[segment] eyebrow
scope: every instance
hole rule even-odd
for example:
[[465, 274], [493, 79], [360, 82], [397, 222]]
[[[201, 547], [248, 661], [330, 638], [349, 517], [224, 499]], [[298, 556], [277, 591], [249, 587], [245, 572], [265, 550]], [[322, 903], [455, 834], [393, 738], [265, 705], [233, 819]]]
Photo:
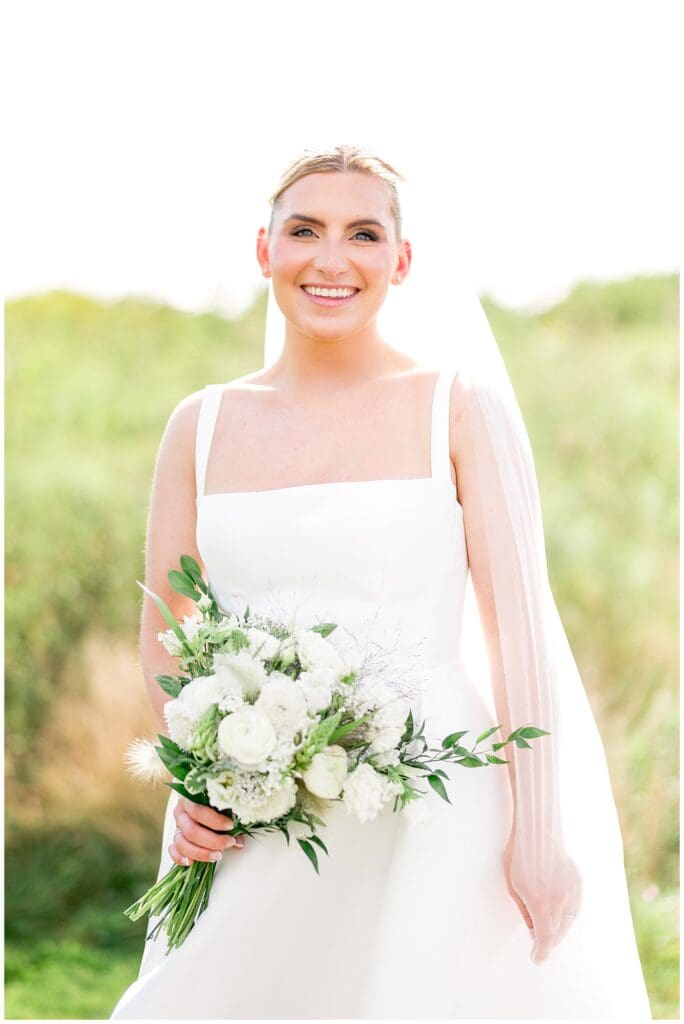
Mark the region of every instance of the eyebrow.
[[[326, 223], [312, 216], [304, 214], [299, 214], [295, 213], [284, 220], [286, 224], [292, 221], [301, 221], [309, 223], [319, 227], [324, 228]], [[364, 218], [352, 221], [345, 226], [345, 231], [355, 227], [370, 225], [374, 225], [385, 229], [384, 223], [372, 218]]]

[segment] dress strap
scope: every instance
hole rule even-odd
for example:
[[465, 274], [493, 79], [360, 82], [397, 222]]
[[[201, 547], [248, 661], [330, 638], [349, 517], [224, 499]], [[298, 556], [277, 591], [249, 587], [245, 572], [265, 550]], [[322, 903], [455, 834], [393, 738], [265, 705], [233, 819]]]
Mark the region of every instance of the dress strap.
[[222, 384], [210, 384], [205, 387], [197, 422], [195, 452], [196, 493], [198, 497], [204, 494], [206, 473], [209, 455], [216, 422], [222, 398]]
[[431, 429], [431, 476], [435, 479], [443, 479], [451, 482], [449, 438], [449, 416], [451, 387], [456, 371], [455, 367], [446, 366], [439, 371], [433, 393]]

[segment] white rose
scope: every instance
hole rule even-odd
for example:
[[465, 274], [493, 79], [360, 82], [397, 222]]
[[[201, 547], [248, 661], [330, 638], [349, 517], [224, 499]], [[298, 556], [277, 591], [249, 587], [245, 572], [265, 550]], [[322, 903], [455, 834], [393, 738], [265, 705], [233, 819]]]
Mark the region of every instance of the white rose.
[[271, 660], [276, 657], [280, 649], [281, 643], [279, 639], [268, 632], [255, 627], [249, 627], [246, 632], [250, 645], [249, 649], [252, 656], [263, 661]]
[[245, 705], [223, 719], [218, 727], [218, 744], [224, 755], [231, 758], [241, 766], [249, 768], [259, 765], [265, 760], [275, 747], [277, 738], [274, 728], [265, 714], [250, 705]]
[[270, 822], [286, 814], [295, 805], [297, 794], [296, 782], [291, 776], [287, 776], [276, 790], [262, 801], [258, 803], [243, 801], [237, 795], [233, 799], [231, 809], [240, 822], [247, 824], [258, 822]]
[[224, 678], [232, 678], [238, 682], [246, 700], [253, 701], [269, 677], [260, 659], [254, 658], [246, 649], [236, 653], [218, 653], [214, 655], [213, 662], [214, 673]]
[[391, 783], [382, 775], [374, 770], [370, 764], [362, 763], [349, 775], [344, 785], [343, 794], [343, 801], [346, 810], [357, 817], [360, 822], [371, 820], [376, 817], [384, 803], [394, 795], [401, 791], [399, 784]]
[[322, 668], [314, 671], [307, 671], [301, 672], [297, 680], [297, 684], [304, 694], [308, 708], [312, 713], [316, 713], [327, 708], [331, 704], [335, 677], [329, 669]]
[[328, 669], [337, 675], [343, 672], [345, 667], [344, 661], [332, 644], [315, 631], [303, 629], [298, 631], [296, 635], [297, 654], [304, 670], [314, 670], [320, 668]]
[[302, 775], [303, 781], [309, 791], [317, 797], [329, 799], [333, 799], [339, 796], [348, 774], [347, 759], [347, 753], [341, 746], [331, 745], [314, 755], [308, 768]]
[[274, 673], [263, 688], [254, 706], [266, 715], [278, 733], [292, 736], [303, 726], [307, 711], [307, 703], [303, 692], [294, 681], [287, 677], [273, 679]]

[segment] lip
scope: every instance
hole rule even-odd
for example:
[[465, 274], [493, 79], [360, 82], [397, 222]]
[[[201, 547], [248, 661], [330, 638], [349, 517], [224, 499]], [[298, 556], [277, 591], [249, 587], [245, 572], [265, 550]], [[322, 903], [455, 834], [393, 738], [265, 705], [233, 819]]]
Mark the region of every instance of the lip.
[[[355, 297], [359, 294], [361, 290], [355, 286], [351, 285], [338, 284], [334, 285], [326, 285], [310, 283], [304, 283], [300, 288], [305, 297], [313, 303], [321, 306], [330, 307], [340, 307], [352, 302]], [[356, 289], [352, 295], [344, 298], [335, 298], [312, 295], [304, 291], [305, 287], [330, 288], [354, 288]]]

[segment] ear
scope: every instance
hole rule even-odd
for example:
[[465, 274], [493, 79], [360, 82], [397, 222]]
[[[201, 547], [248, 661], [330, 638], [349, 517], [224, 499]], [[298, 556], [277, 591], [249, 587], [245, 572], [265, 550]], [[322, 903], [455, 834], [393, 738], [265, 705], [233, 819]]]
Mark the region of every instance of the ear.
[[256, 243], [256, 255], [264, 277], [269, 277], [271, 273], [269, 251], [269, 239], [266, 227], [263, 226], [259, 228]]
[[395, 284], [400, 284], [407, 275], [410, 268], [412, 257], [412, 252], [410, 242], [406, 239], [402, 239], [400, 243], [398, 255], [392, 279]]

